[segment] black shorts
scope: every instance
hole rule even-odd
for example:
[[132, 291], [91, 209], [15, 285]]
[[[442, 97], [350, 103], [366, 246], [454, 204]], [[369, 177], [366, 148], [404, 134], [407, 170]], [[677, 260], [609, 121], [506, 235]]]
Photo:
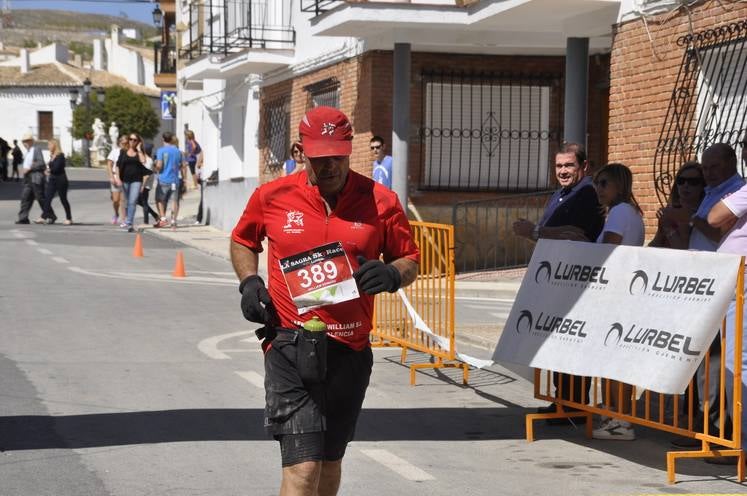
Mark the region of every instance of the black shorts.
[[373, 361], [371, 349], [367, 348], [361, 351], [355, 351], [329, 337], [327, 352], [327, 367], [326, 380], [319, 384], [306, 384], [301, 380], [288, 348], [272, 346], [265, 355], [265, 388], [266, 392], [265, 427], [274, 438], [280, 441], [283, 467], [306, 461], [337, 461], [344, 456], [347, 445], [353, 438], [357, 421], [369, 382]]

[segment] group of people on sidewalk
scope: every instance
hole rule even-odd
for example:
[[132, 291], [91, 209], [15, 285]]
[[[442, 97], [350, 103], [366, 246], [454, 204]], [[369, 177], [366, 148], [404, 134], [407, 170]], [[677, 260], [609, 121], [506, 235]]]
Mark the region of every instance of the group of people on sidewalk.
[[[107, 159], [107, 169], [109, 176], [111, 201], [114, 212], [111, 223], [129, 232], [135, 232], [135, 217], [137, 206], [142, 207], [144, 224], [148, 224], [151, 217], [155, 219], [154, 228], [170, 227], [176, 229], [181, 197], [186, 191], [185, 183], [187, 167], [189, 167], [195, 187], [199, 187], [202, 195], [202, 182], [200, 178], [202, 166], [202, 149], [195, 139], [194, 133], [188, 130], [185, 134], [186, 140], [186, 152], [182, 152], [178, 146], [178, 139], [170, 132], [163, 132], [162, 137], [162, 146], [158, 148], [153, 157], [153, 145], [145, 143], [139, 134], [133, 132], [119, 138], [118, 147], [112, 149]], [[155, 189], [156, 212], [149, 204], [150, 191]], [[201, 222], [202, 200], [201, 200], [196, 222]], [[167, 213], [171, 203], [170, 215]]]
[[57, 216], [52, 206], [52, 202], [55, 196], [59, 197], [65, 211], [64, 226], [73, 224], [71, 208], [67, 198], [69, 183], [65, 170], [66, 166], [66, 158], [57, 139], [48, 140], [49, 161], [45, 160], [41, 148], [36, 142], [33, 135], [29, 133], [22, 137], [22, 142], [27, 151], [24, 156], [20, 150], [16, 153], [17, 145], [13, 150], [13, 161], [21, 160], [23, 179], [23, 186], [21, 194], [20, 209], [16, 224], [30, 224], [29, 214], [34, 201], [38, 203], [42, 213], [34, 222], [38, 224], [54, 224], [57, 220]]
[[[18, 145], [18, 141], [14, 139], [12, 148], [10, 145], [3, 137], [0, 137], [0, 182], [16, 180], [16, 182], [20, 181], [19, 168], [23, 160], [23, 153]], [[9, 166], [13, 167], [9, 173]]]
[[[634, 197], [632, 175], [624, 164], [607, 164], [591, 176], [588, 172], [588, 163], [582, 147], [576, 144], [566, 144], [556, 155], [555, 173], [560, 189], [552, 196], [540, 220], [536, 224], [524, 219], [514, 222], [514, 234], [535, 241], [541, 238], [574, 240], [637, 246], [644, 245], [644, 227], [641, 210]], [[700, 162], [686, 162], [675, 174], [668, 204], [657, 212], [657, 231], [648, 246], [718, 252], [747, 255], [747, 185], [739, 173], [736, 152], [728, 143], [717, 143], [705, 149]], [[726, 343], [717, 336], [710, 349], [710, 370], [705, 370], [704, 362], [696, 373], [697, 392], [702, 416], [710, 420], [712, 433], [718, 431], [716, 424], [719, 413], [719, 374], [720, 354], [724, 349], [727, 371], [726, 402], [733, 405], [731, 380], [734, 368], [734, 301], [726, 317]], [[588, 378], [554, 374], [555, 390], [563, 392], [563, 398], [584, 404], [588, 404], [592, 381]], [[615, 440], [635, 440], [635, 431], [629, 422], [607, 417], [593, 432], [593, 438]], [[609, 381], [608, 406], [624, 413], [632, 413], [632, 387]], [[742, 389], [747, 395], [747, 353], [742, 353]], [[747, 164], [747, 138], [741, 141], [743, 161]], [[540, 409], [540, 413], [555, 413], [555, 404]], [[708, 412], [702, 411], [706, 400], [711, 407]], [[565, 419], [550, 419], [550, 423], [563, 423]], [[747, 440], [743, 429], [743, 446]], [[586, 417], [578, 417], [582, 423]], [[729, 431], [731, 422], [727, 419]]]

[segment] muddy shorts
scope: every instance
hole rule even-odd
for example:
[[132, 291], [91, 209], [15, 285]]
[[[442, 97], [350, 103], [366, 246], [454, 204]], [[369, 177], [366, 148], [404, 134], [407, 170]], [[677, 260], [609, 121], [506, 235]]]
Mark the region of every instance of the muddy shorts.
[[348, 442], [353, 439], [356, 424], [369, 382], [373, 359], [371, 348], [355, 351], [329, 337], [327, 346], [326, 377], [325, 382], [311, 383], [302, 381], [296, 361], [295, 344], [290, 330], [278, 329], [278, 334], [265, 356], [265, 388], [266, 394], [265, 427], [270, 435], [280, 442], [283, 467], [306, 461], [334, 461], [343, 458]]

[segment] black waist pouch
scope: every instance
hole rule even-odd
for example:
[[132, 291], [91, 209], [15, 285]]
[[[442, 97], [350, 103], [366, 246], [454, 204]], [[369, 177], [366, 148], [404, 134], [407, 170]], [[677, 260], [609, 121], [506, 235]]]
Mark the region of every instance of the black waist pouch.
[[326, 377], [327, 363], [327, 336], [325, 332], [316, 332], [303, 329], [295, 329], [276, 328], [276, 335], [272, 342], [273, 348], [278, 350], [288, 360], [293, 363], [302, 381], [307, 384], [323, 383]]

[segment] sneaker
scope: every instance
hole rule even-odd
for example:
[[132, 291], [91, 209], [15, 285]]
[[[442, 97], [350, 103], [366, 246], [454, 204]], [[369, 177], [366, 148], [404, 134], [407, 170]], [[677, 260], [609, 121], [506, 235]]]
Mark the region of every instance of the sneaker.
[[111, 223], [112, 225], [116, 225], [119, 224], [119, 217], [115, 215], [115, 216], [112, 217]]
[[55, 223], [56, 222], [56, 218], [47, 218], [44, 223], [50, 225]]
[[36, 224], [45, 224], [47, 222], [46, 219], [40, 217], [33, 221]]
[[70, 219], [67, 219], [63, 221], [63, 225], [72, 225], [73, 223], [74, 222]]
[[121, 222], [123, 223], [120, 223], [119, 227], [124, 229], [128, 227], [128, 224], [125, 222]]
[[154, 227], [161, 228], [166, 227], [170, 224], [169, 223], [166, 219], [160, 219], [155, 225], [154, 223]]
[[20, 219], [15, 222], [15, 224], [21, 225], [24, 224], [30, 224], [30, 222], [28, 218], [24, 218], [26, 219]]
[[128, 233], [134, 233], [135, 231], [134, 227], [133, 226], [129, 226], [127, 230]]
[[612, 418], [602, 423], [599, 428], [593, 430], [592, 436], [594, 439], [607, 440], [635, 440], [635, 432], [632, 426], [629, 422], [618, 420]]

